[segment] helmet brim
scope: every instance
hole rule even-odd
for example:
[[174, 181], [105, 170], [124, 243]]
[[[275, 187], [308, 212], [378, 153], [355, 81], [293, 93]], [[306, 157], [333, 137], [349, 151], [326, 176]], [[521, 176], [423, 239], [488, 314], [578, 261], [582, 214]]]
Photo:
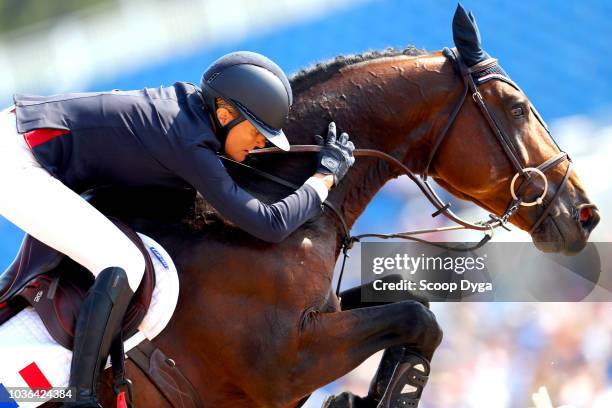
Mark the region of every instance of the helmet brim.
[[277, 129], [269, 126], [261, 121], [247, 109], [239, 104], [240, 103], [235, 103], [236, 108], [240, 111], [243, 116], [268, 140], [277, 147], [284, 151], [290, 151], [290, 145], [282, 129]]

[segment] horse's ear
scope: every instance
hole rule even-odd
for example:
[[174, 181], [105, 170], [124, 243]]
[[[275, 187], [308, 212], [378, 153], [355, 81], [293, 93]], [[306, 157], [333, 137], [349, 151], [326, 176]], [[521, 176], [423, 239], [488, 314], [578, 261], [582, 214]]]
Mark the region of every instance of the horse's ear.
[[481, 43], [480, 34], [474, 16], [470, 11], [469, 15], [459, 2], [453, 20], [453, 39], [459, 53], [467, 66], [472, 66], [491, 57], [481, 48]]

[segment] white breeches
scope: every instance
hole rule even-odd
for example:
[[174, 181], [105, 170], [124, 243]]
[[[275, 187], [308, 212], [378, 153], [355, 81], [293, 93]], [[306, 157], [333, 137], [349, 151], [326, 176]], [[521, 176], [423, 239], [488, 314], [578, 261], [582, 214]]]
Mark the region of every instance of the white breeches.
[[0, 215], [38, 240], [66, 255], [89, 270], [95, 276], [108, 267], [120, 267], [125, 269], [132, 292], [136, 290], [144, 274], [145, 264], [143, 255], [127, 236], [118, 229], [110, 220], [41, 166], [34, 157], [22, 134], [17, 133], [15, 114], [6, 109], [0, 113]]

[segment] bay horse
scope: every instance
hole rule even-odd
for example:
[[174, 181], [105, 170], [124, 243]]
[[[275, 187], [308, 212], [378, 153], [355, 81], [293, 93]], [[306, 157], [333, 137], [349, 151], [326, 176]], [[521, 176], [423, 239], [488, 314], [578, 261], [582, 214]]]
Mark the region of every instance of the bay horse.
[[[206, 407], [298, 407], [316, 389], [346, 374], [378, 350], [409, 346], [430, 361], [443, 334], [426, 304], [410, 300], [373, 306], [346, 295], [341, 304], [332, 287], [333, 269], [342, 247], [343, 229], [337, 217], [329, 210], [307, 223], [278, 245], [257, 240], [220, 217], [199, 198], [191, 213], [180, 222], [135, 218], [131, 224], [164, 245], [175, 261], [180, 274], [181, 292], [174, 318], [153, 342], [173, 358], [198, 391]], [[427, 173], [451, 194], [474, 203], [498, 216], [504, 214], [511, 199], [510, 184], [516, 170], [488, 121], [470, 94], [462, 104], [441, 143], [437, 143], [465, 89], [450, 59], [441, 52], [426, 53], [411, 47], [403, 50], [377, 51], [335, 59], [299, 73], [292, 78], [295, 101], [285, 130], [292, 145], [314, 144], [314, 134], [325, 130], [329, 121], [334, 119], [341, 131], [348, 131], [356, 147], [387, 152], [417, 174]], [[600, 217], [595, 206], [590, 202], [575, 172], [568, 169], [569, 161], [563, 159], [547, 170], [548, 194], [550, 212], [531, 234], [535, 245], [546, 251], [576, 252], [582, 248]], [[494, 79], [478, 86], [480, 93], [499, 127], [504, 131], [524, 167], [536, 167], [560, 152], [523, 93], [506, 81]], [[328, 200], [338, 208], [350, 229], [383, 184], [403, 173], [386, 161], [360, 157], [339, 185], [331, 191]], [[312, 153], [255, 156], [250, 163], [299, 185], [314, 172], [316, 159]], [[274, 202], [290, 193], [287, 188], [244, 170], [227, 165], [233, 176], [244, 188], [265, 201]], [[127, 374], [135, 383], [135, 403], [147, 407], [171, 406], [128, 359]], [[529, 232], [543, 210], [541, 206], [520, 206], [509, 222]], [[363, 406], [376, 407], [380, 394], [328, 405], [351, 407], [359, 399]], [[456, 40], [455, 44], [462, 58], [468, 60], [477, 46]], [[108, 372], [103, 387], [104, 404], [113, 404]], [[524, 194], [536, 198], [544, 186], [538, 178]], [[373, 386], [373, 393], [384, 391], [385, 384]]]

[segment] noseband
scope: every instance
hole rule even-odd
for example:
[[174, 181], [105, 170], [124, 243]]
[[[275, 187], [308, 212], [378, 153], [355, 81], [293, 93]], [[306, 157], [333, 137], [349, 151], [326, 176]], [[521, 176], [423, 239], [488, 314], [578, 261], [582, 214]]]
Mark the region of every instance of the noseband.
[[[355, 149], [354, 157], [372, 157], [384, 160], [401, 169], [417, 186], [437, 210], [431, 216], [435, 217], [441, 214], [458, 225], [438, 228], [416, 230], [391, 234], [364, 234], [352, 236], [342, 213], [329, 202], [322, 203], [338, 217], [344, 230], [344, 238], [342, 244], [344, 256], [336, 291], [338, 295], [348, 251], [352, 248], [353, 243], [367, 237], [408, 239], [452, 250], [469, 251], [480, 247], [491, 239], [495, 228], [500, 227], [508, 229], [507, 223], [517, 212], [521, 206], [530, 206], [543, 205], [544, 209], [530, 229], [530, 235], [546, 219], [567, 183], [571, 171], [572, 163], [568, 154], [562, 151], [552, 136], [546, 124], [534, 107], [530, 104], [531, 111], [550, 136], [560, 152], [536, 167], [523, 167], [520, 157], [511, 140], [498, 123], [479, 90], [478, 86], [492, 79], [504, 81], [522, 93], [520, 88], [512, 81], [499, 65], [496, 59], [489, 59], [469, 68], [465, 65], [455, 49], [444, 48], [443, 53], [453, 64], [454, 69], [462, 78], [464, 86], [461, 98], [455, 106], [445, 126], [435, 142], [422, 176], [416, 175], [398, 159], [382, 151], [371, 149]], [[466, 100], [469, 93], [479, 108], [507, 156], [516, 171], [510, 186], [511, 200], [501, 217], [491, 213], [487, 221], [470, 222], [456, 215], [450, 208], [452, 204], [443, 202], [427, 181], [429, 169], [440, 147]], [[454, 247], [418, 238], [414, 235], [461, 229], [484, 231], [485, 235], [479, 243], [471, 247]], [[567, 159], [568, 165], [562, 181], [551, 198], [547, 200], [548, 182], [545, 173]], [[269, 154], [315, 152], [321, 150], [319, 145], [292, 145], [288, 153], [274, 147], [253, 150], [250, 155]], [[250, 170], [258, 175], [296, 190], [298, 186], [281, 178], [250, 166], [221, 156], [225, 160]], [[540, 177], [544, 183], [543, 193], [533, 202], [523, 202], [527, 187]], [[516, 182], [521, 176], [526, 180], [515, 190]]]

